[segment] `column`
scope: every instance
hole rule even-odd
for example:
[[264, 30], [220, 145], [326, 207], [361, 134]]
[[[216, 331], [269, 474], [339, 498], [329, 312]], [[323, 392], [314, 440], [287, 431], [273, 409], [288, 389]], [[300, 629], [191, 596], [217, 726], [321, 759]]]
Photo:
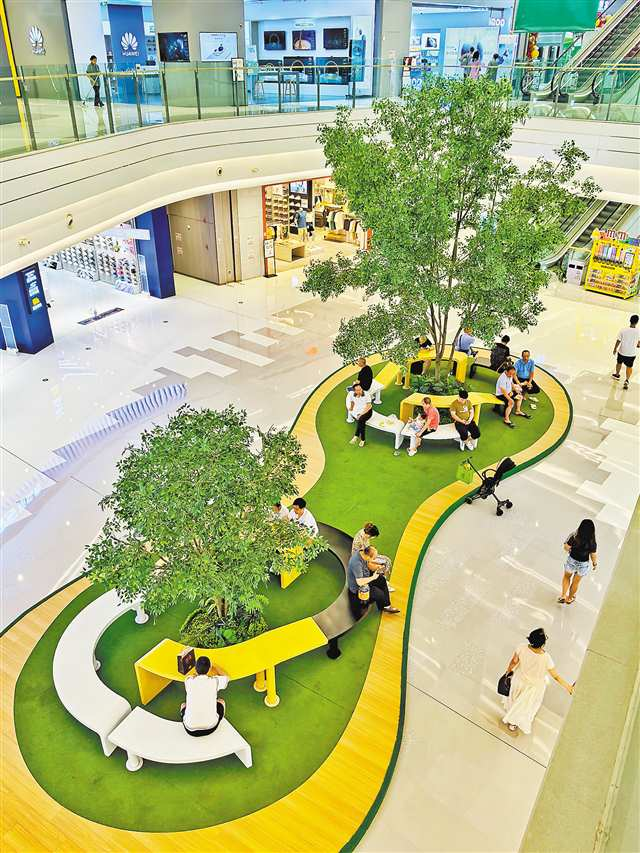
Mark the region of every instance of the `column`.
[[149, 294], [157, 298], [164, 298], [175, 296], [175, 287], [173, 263], [168, 217], [166, 208], [162, 207], [150, 211], [136, 217], [136, 228], [148, 230], [150, 234], [150, 240], [138, 240], [138, 251], [145, 260]]
[[[0, 279], [0, 305], [6, 306], [15, 338], [15, 344], [20, 352], [35, 354], [54, 342], [39, 268], [36, 264]], [[10, 340], [5, 340], [10, 336], [0, 327], [0, 346], [5, 350], [14, 343]], [[5, 313], [1, 307], [0, 312]]]
[[266, 677], [266, 673], [263, 669], [256, 674], [254, 685], [254, 689], [258, 692], [265, 692], [267, 689]]
[[386, 66], [397, 66], [393, 68], [388, 67], [377, 69], [374, 79], [374, 93], [379, 97], [394, 97], [399, 95], [401, 91], [402, 68], [401, 68], [403, 57], [409, 53], [412, 12], [412, 0], [380, 0], [377, 9], [376, 34], [376, 54], [375, 63]]

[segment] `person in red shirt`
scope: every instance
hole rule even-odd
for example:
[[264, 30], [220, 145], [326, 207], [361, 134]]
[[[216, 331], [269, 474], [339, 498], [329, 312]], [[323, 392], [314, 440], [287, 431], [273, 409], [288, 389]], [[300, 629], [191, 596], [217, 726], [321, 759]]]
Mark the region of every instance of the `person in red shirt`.
[[407, 455], [414, 456], [422, 442], [424, 436], [436, 431], [440, 423], [440, 418], [439, 411], [432, 405], [430, 397], [424, 397], [422, 403], [422, 412], [419, 418], [415, 422], [419, 428], [410, 438], [410, 447]]

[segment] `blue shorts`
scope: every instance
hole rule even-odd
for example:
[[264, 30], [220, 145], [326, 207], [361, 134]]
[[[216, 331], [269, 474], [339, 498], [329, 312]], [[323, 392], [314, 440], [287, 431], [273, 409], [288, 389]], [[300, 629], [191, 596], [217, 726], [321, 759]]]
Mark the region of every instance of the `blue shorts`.
[[576, 560], [569, 555], [566, 560], [565, 565], [565, 572], [569, 574], [576, 574], [582, 577], [587, 576], [590, 571], [590, 564], [588, 560], [583, 562]]

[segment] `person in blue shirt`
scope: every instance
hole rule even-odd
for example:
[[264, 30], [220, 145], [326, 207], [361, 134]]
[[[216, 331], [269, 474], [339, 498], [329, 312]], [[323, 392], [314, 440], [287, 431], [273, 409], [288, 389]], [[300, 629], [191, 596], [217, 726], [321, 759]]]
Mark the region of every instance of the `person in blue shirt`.
[[535, 363], [530, 354], [530, 350], [523, 350], [520, 358], [515, 363], [515, 367], [518, 384], [520, 385], [525, 395], [528, 393], [535, 394], [539, 393], [540, 389], [534, 379], [535, 371]]
[[360, 618], [370, 603], [375, 603], [379, 611], [397, 615], [399, 610], [391, 605], [388, 585], [383, 573], [383, 567], [377, 560], [379, 552], [371, 545], [366, 545], [359, 550], [353, 552], [348, 563], [347, 572], [348, 595], [351, 613], [356, 620]]
[[469, 356], [475, 356], [476, 354], [472, 348], [475, 341], [475, 338], [472, 333], [472, 329], [469, 327], [465, 327], [463, 331], [459, 336], [456, 342], [455, 349], [457, 351], [462, 352]]

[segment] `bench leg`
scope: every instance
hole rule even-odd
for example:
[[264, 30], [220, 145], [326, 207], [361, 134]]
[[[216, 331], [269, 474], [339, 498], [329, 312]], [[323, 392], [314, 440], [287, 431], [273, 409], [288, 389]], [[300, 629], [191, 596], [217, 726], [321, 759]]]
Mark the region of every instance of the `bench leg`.
[[257, 672], [255, 679], [253, 687], [258, 692], [265, 692], [267, 689], [266, 678], [266, 674], [264, 670]]
[[337, 659], [341, 655], [341, 651], [340, 651], [337, 637], [329, 639], [328, 647], [326, 654], [331, 659]]
[[107, 735], [99, 735], [101, 743], [105, 756], [109, 756], [113, 753], [116, 748], [116, 745], [110, 741]]
[[266, 707], [274, 708], [280, 703], [280, 697], [277, 695], [276, 690], [275, 667], [270, 667], [266, 669], [266, 677], [267, 693], [264, 700]]
[[139, 770], [143, 764], [143, 759], [131, 752], [127, 751], [126, 769], [132, 772]]
[[149, 616], [140, 605], [136, 605], [136, 613], [135, 620], [136, 624], [144, 624], [149, 620]]
[[251, 749], [248, 745], [247, 747], [237, 751], [235, 754], [244, 765], [245, 767], [250, 768], [252, 767], [252, 754]]

